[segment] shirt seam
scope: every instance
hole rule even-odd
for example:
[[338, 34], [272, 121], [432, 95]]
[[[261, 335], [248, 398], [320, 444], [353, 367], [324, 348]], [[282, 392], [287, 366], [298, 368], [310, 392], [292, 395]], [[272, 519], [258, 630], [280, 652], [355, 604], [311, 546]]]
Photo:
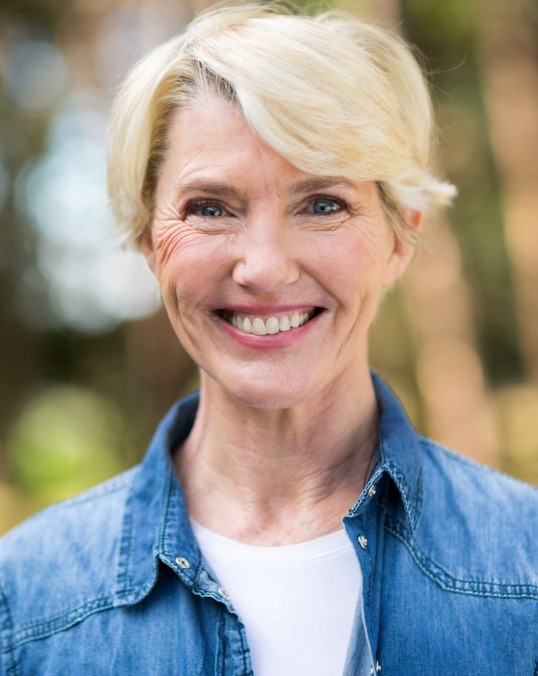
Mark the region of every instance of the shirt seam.
[[[49, 619], [27, 625], [13, 632], [11, 644], [5, 652], [8, 653], [13, 651], [25, 644], [33, 641], [43, 639], [66, 630], [94, 614], [105, 610], [109, 610], [122, 605], [130, 605], [127, 601], [117, 604], [117, 595], [108, 595], [108, 596], [97, 598], [83, 604], [67, 612]], [[133, 593], [138, 590], [127, 590], [125, 594]]]
[[388, 517], [393, 525], [386, 522], [385, 529], [396, 537], [408, 550], [419, 569], [445, 591], [483, 597], [538, 600], [538, 585], [517, 583], [511, 584], [494, 582], [482, 580], [466, 580], [452, 575], [429, 557], [419, 548], [415, 546], [405, 537], [406, 529], [399, 523]]
[[[2, 649], [2, 653], [7, 659], [9, 658], [11, 662], [6, 673], [10, 673], [14, 676], [18, 675], [19, 671], [13, 650], [12, 642], [9, 640], [13, 630], [13, 621], [7, 597], [0, 584], [0, 600], [4, 609], [2, 613], [4, 617], [2, 621], [2, 643], [6, 645]], [[7, 625], [4, 629], [4, 622]]]

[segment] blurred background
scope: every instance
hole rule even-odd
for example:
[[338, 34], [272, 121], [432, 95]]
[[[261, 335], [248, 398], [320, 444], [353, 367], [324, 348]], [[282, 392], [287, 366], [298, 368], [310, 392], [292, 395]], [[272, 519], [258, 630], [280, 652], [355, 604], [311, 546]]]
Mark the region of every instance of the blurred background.
[[[139, 256], [118, 246], [105, 195], [105, 144], [110, 100], [129, 67], [146, 51], [179, 31], [198, 11], [214, 3], [185, 0], [0, 0], [0, 534], [45, 504], [65, 498], [138, 462], [157, 422], [172, 402], [196, 386], [196, 372], [167, 325], [154, 281]], [[538, 4], [532, 0], [357, 0], [332, 3], [399, 31], [415, 45], [430, 74], [439, 122], [439, 169], [460, 188], [454, 207], [428, 228], [428, 249], [418, 255], [404, 281], [385, 301], [371, 337], [372, 362], [398, 392], [416, 425], [433, 438], [489, 465], [538, 485]], [[300, 2], [309, 10], [320, 3]]]

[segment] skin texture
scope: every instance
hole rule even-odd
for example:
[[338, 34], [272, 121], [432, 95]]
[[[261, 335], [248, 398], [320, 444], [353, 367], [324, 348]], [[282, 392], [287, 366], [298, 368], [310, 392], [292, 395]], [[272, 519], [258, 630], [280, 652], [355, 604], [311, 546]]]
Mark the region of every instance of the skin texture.
[[[160, 174], [153, 221], [140, 245], [158, 280], [175, 334], [201, 369], [201, 404], [193, 432], [174, 458], [184, 486], [191, 516], [207, 527], [228, 536], [256, 544], [282, 544], [305, 540], [339, 529], [341, 516], [354, 503], [364, 483], [376, 442], [377, 409], [367, 363], [367, 333], [383, 292], [402, 274], [412, 254], [411, 246], [398, 240], [386, 220], [374, 182], [353, 183], [342, 177], [315, 176], [301, 171], [262, 142], [231, 103], [205, 98], [176, 113], [171, 123], [168, 153]], [[226, 321], [233, 312], [265, 319], [292, 313], [294, 309], [315, 315], [303, 327], [269, 336], [246, 335]]]

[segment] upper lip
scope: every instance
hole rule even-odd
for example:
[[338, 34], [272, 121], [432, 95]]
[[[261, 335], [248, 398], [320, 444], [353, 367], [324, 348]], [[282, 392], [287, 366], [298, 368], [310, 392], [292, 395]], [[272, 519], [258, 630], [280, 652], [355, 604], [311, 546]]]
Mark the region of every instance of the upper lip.
[[295, 311], [306, 312], [310, 312], [320, 307], [312, 304], [292, 304], [272, 305], [251, 305], [241, 304], [239, 305], [225, 305], [218, 308], [218, 310], [232, 313], [253, 315], [260, 316], [265, 315], [270, 316], [273, 314], [291, 313]]

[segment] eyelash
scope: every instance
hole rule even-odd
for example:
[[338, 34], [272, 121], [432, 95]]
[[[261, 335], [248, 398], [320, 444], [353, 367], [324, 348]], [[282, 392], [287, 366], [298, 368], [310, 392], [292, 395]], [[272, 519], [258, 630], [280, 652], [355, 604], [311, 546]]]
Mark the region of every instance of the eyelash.
[[[301, 209], [302, 214], [307, 212], [309, 217], [315, 217], [326, 218], [340, 213], [349, 210], [347, 203], [342, 199], [327, 195], [313, 195], [306, 200]], [[190, 200], [186, 205], [184, 211], [186, 217], [194, 215], [198, 215], [201, 219], [205, 217], [195, 213], [206, 207], [215, 207], [222, 210], [226, 216], [231, 214], [230, 210], [225, 207], [222, 203], [217, 200], [208, 198]], [[314, 203], [322, 201], [332, 202], [339, 207], [331, 212], [324, 214], [320, 213], [308, 212], [309, 208], [313, 208]]]
[[338, 214], [348, 209], [348, 205], [342, 199], [327, 195], [313, 195], [308, 200], [308, 207], [312, 207], [317, 202], [323, 202], [321, 201], [332, 202], [339, 207], [335, 210], [326, 214], [320, 214], [310, 213], [311, 216], [328, 217]]
[[195, 199], [191, 200], [186, 204], [185, 209], [185, 216], [197, 215], [194, 213], [206, 207], [216, 207], [220, 209], [224, 212], [228, 212], [228, 209], [218, 201], [213, 199], [206, 198], [204, 199]]

